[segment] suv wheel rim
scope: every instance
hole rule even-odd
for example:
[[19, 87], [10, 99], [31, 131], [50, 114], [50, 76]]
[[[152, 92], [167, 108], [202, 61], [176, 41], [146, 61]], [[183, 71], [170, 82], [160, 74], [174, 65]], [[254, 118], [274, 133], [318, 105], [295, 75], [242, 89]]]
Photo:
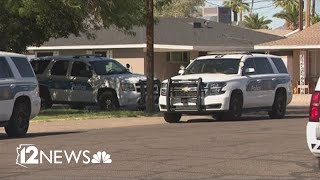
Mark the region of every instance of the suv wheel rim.
[[114, 105], [111, 99], [106, 99], [104, 102], [106, 110], [113, 110], [114, 109]]
[[239, 117], [241, 115], [241, 111], [240, 102], [237, 100], [236, 99], [232, 108], [232, 111], [235, 117]]
[[277, 109], [280, 114], [284, 113], [283, 112], [284, 103], [283, 102], [280, 98], [277, 104]]

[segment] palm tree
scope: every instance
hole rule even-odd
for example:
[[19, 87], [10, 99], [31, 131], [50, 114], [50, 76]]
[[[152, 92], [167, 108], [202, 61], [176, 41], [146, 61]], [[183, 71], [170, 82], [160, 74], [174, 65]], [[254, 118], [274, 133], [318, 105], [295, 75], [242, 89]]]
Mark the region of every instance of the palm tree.
[[299, 0], [274, 0], [274, 5], [277, 7], [282, 7], [284, 8], [288, 6], [297, 5], [299, 4]]
[[315, 8], [316, 4], [315, 6], [315, 0], [312, 0], [312, 5], [311, 16], [314, 17], [315, 17], [316, 13], [315, 12]]
[[245, 27], [252, 29], [268, 29], [268, 25], [273, 21], [269, 19], [265, 19], [267, 18], [263, 16], [261, 17], [260, 18], [258, 13], [254, 13], [252, 14], [251, 14], [244, 16], [244, 22], [243, 22]]
[[273, 15], [273, 16], [277, 18], [284, 19], [286, 22], [285, 26], [286, 24], [287, 29], [292, 30], [294, 30], [298, 28], [299, 24], [299, 8], [298, 4], [294, 4], [290, 5], [286, 5], [282, 11]]
[[249, 5], [248, 3], [245, 3], [241, 0], [224, 0], [223, 4], [224, 4], [225, 7], [230, 7], [234, 14], [234, 21], [238, 21], [238, 12], [240, 15], [240, 21], [242, 21], [242, 13], [246, 11], [249, 11], [250, 10]]

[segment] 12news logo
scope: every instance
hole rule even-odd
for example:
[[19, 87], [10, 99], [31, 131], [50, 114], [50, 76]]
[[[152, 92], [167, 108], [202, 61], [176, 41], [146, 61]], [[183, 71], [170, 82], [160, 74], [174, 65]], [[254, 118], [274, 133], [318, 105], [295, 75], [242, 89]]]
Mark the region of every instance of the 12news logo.
[[47, 163], [52, 164], [69, 164], [74, 163], [78, 164], [79, 163], [88, 164], [92, 163], [93, 164], [108, 164], [112, 163], [111, 155], [104, 151], [99, 151], [91, 156], [91, 154], [89, 150], [70, 151], [64, 150], [50, 150], [47, 152], [42, 151], [44, 150], [40, 150], [33, 144], [21, 144], [16, 148], [17, 152], [16, 164], [21, 166], [27, 168], [27, 165], [35, 165]]

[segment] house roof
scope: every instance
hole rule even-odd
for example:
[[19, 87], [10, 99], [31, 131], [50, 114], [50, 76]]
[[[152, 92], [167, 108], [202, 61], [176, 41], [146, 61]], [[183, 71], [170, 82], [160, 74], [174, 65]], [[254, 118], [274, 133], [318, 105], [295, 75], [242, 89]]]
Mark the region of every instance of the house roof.
[[[182, 49], [195, 49], [208, 51], [217, 50], [253, 50], [254, 45], [270, 41], [282, 39], [284, 37], [264, 33], [216, 22], [195, 18], [160, 18], [154, 29], [154, 38], [155, 48], [175, 48], [178, 46]], [[134, 27], [132, 31], [135, 33], [135, 36], [127, 34], [113, 27], [109, 29], [105, 29], [95, 32], [96, 38], [88, 40], [86, 36], [75, 37], [73, 34], [67, 38], [51, 39], [40, 47], [28, 47], [27, 50], [37, 50], [62, 49], [74, 49], [121, 48], [144, 48], [146, 42], [145, 27]], [[193, 28], [193, 22], [198, 22], [202, 23], [202, 28]], [[208, 26], [204, 26], [205, 21], [209, 22]]]
[[285, 36], [291, 33], [292, 31], [293, 30], [279, 29], [275, 29], [271, 30], [267, 29], [257, 29], [256, 31], [269, 34], [280, 36]]
[[311, 49], [316, 48], [316, 49], [320, 48], [320, 23], [317, 23], [312, 26], [301, 31], [291, 35], [284, 39], [273, 41], [268, 42], [256, 45], [254, 49], [266, 49], [264, 50], [273, 49]]

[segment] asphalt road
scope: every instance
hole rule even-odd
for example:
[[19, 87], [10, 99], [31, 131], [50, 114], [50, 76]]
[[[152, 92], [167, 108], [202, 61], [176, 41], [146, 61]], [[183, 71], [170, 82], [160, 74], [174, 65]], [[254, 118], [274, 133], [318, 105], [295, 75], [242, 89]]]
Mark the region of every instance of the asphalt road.
[[[307, 148], [305, 134], [306, 118], [291, 117], [281, 120], [271, 120], [266, 117], [256, 117], [252, 116], [240, 121], [213, 121], [209, 119], [195, 119], [191, 117], [184, 117], [182, 123], [176, 124], [169, 124], [145, 125], [129, 127], [110, 128], [97, 130], [47, 133], [31, 133], [28, 138], [16, 139], [6, 139], [4, 135], [0, 135], [0, 179], [37, 179], [41, 180], [50, 179], [72, 179], [76, 180], [83, 179], [162, 179], [247, 179], [320, 179], [320, 171], [317, 166], [317, 161], [311, 154]], [[38, 149], [47, 152], [51, 150], [87, 150], [91, 152], [106, 151], [111, 155], [112, 164], [91, 164], [76, 163], [67, 164], [64, 159], [62, 164], [51, 165], [47, 162], [37, 165], [30, 165], [26, 168], [16, 165], [16, 147], [22, 144], [35, 144]], [[160, 117], [154, 117], [149, 119], [151, 121]]]

